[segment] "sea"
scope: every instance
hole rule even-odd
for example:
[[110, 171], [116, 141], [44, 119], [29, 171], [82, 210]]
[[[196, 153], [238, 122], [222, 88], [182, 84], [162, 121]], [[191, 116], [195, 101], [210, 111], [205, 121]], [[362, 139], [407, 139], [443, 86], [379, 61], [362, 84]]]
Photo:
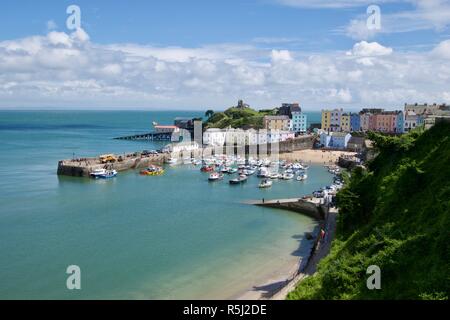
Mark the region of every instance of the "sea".
[[[321, 165], [311, 165], [307, 181], [275, 181], [271, 189], [258, 189], [259, 179], [254, 175], [243, 185], [229, 185], [227, 180], [211, 183], [207, 181], [208, 175], [192, 164], [167, 167], [163, 176], [141, 176], [138, 171], [120, 172], [116, 178], [108, 180], [57, 176], [58, 160], [110, 153], [120, 154], [147, 149], [160, 149], [165, 143], [159, 142], [113, 140], [114, 137], [150, 131], [153, 121], [163, 124], [172, 124], [175, 117], [203, 116], [202, 112], [192, 111], [0, 111], [0, 299], [223, 299], [232, 298], [256, 287], [285, 267], [287, 262], [306, 256], [310, 247], [304, 233], [317, 231], [317, 222], [309, 217], [293, 212], [259, 207], [248, 204], [248, 200], [299, 197], [331, 183], [333, 177]], [[77, 265], [80, 271], [80, 289], [69, 290], [67, 267]], [[320, 114], [311, 114], [310, 121], [320, 121]]]

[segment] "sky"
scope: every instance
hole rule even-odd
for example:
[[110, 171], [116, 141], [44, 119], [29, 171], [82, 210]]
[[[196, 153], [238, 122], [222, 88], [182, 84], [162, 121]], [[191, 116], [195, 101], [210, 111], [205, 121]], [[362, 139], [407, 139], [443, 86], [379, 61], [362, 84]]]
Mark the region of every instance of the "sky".
[[[267, 0], [115, 1], [48, 1], [3, 0], [0, 5], [0, 109], [194, 109], [198, 110], [227, 108], [241, 99], [257, 109], [275, 107], [284, 102], [299, 102], [306, 111], [337, 107], [352, 110], [368, 107], [380, 107], [388, 109], [401, 109], [404, 103], [450, 103], [450, 0], [388, 0], [376, 1], [354, 0]], [[80, 7], [80, 24], [78, 29], [68, 28], [66, 21], [72, 17], [66, 11], [71, 4]], [[377, 5], [380, 14], [378, 19], [373, 10], [367, 13], [369, 5]]]

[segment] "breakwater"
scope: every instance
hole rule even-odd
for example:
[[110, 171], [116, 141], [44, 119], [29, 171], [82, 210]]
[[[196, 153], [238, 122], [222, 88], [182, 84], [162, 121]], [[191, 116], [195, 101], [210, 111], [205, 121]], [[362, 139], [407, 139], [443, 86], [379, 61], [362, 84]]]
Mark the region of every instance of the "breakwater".
[[320, 221], [324, 220], [326, 218], [328, 211], [328, 206], [323, 203], [320, 198], [310, 197], [304, 197], [302, 198], [279, 199], [273, 200], [267, 200], [255, 201], [250, 204], [253, 204], [259, 206], [281, 209], [292, 211], [304, 214]]
[[103, 163], [99, 157], [93, 158], [82, 158], [78, 159], [62, 160], [58, 162], [57, 174], [60, 175], [80, 177], [88, 177], [90, 173], [97, 169], [113, 169], [119, 171], [123, 171], [131, 169], [137, 169], [146, 167], [152, 164], [162, 164], [171, 155], [167, 154], [145, 155], [147, 156], [136, 154], [128, 154], [121, 156], [115, 156], [116, 161], [112, 162]]

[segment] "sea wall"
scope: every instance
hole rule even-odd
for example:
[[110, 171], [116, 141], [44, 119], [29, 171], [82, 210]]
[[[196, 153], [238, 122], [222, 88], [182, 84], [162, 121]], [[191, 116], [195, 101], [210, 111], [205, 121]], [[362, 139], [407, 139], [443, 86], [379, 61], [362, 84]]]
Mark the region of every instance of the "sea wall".
[[318, 220], [324, 220], [328, 211], [328, 207], [322, 204], [317, 200], [311, 200], [307, 198], [300, 198], [298, 199], [286, 199], [263, 201], [255, 203], [253, 204], [260, 206], [281, 209], [288, 210], [304, 214]]
[[122, 157], [122, 161], [117, 161], [113, 163], [107, 163], [105, 164], [100, 162], [99, 158], [88, 158], [68, 160], [62, 160], [58, 162], [57, 174], [61, 175], [79, 177], [88, 177], [90, 173], [97, 169], [105, 168], [106, 169], [113, 169], [119, 171], [123, 171], [133, 169], [145, 168], [151, 164], [162, 164], [168, 156], [168, 154], [157, 154], [159, 155], [139, 156], [127, 155]]

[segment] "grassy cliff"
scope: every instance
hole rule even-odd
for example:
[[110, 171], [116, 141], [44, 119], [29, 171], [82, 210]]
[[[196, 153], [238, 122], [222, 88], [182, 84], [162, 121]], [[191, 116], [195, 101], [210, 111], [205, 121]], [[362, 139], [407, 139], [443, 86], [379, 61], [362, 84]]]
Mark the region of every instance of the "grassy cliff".
[[[305, 280], [289, 295], [287, 299], [448, 299], [450, 286], [450, 123], [441, 123], [426, 131], [419, 130], [400, 137], [388, 137], [377, 134], [369, 135], [381, 153], [369, 164], [367, 171], [355, 168], [347, 185], [338, 195], [338, 205], [340, 212], [337, 234], [332, 246], [331, 253], [320, 263], [316, 275]], [[378, 265], [381, 269], [381, 290], [368, 290], [366, 286], [367, 275], [366, 270], [369, 265]]]
[[263, 110], [257, 111], [253, 109], [249, 108], [243, 108], [243, 109], [232, 107], [223, 112], [217, 112], [212, 114], [205, 123], [204, 126], [207, 128], [221, 128], [221, 129], [229, 127], [236, 128], [242, 128], [246, 129], [250, 128], [259, 129], [263, 128], [263, 117], [266, 115], [275, 115], [278, 109], [270, 110]]

